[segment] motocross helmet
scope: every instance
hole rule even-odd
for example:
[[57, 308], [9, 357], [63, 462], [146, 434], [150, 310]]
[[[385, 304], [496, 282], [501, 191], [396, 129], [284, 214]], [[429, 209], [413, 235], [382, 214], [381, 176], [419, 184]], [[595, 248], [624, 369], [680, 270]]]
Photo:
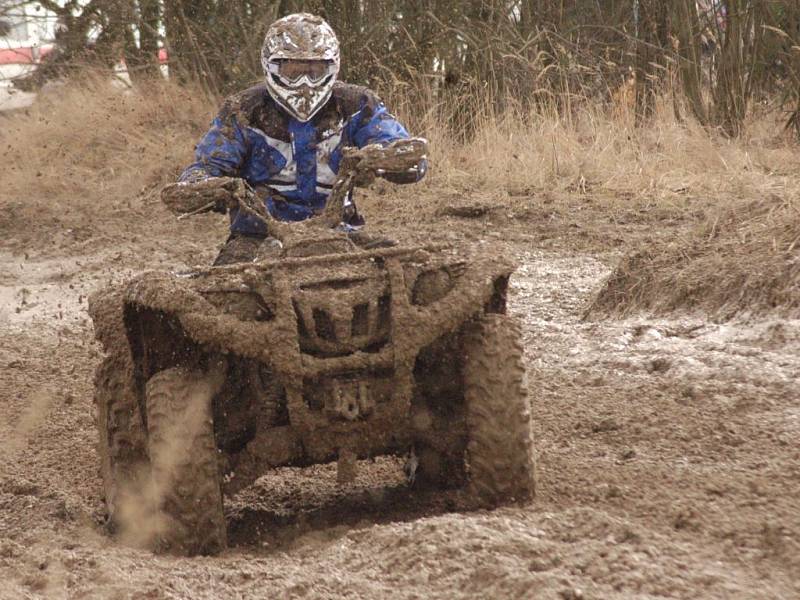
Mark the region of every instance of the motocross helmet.
[[262, 50], [261, 58], [266, 77], [266, 87], [272, 98], [293, 117], [302, 122], [308, 122], [329, 100], [340, 69], [340, 47], [336, 34], [327, 22], [320, 17], [305, 13], [297, 13], [285, 17], [272, 24], [267, 32]]

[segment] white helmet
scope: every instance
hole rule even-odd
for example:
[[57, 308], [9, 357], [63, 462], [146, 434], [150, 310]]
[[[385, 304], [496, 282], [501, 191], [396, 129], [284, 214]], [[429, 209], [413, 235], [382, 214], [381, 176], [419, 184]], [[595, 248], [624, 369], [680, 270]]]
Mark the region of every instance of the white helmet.
[[301, 122], [308, 122], [329, 101], [340, 67], [340, 49], [336, 34], [327, 22], [320, 17], [305, 13], [297, 13], [285, 17], [273, 23], [267, 32], [261, 55], [262, 63], [266, 76], [266, 86], [272, 98], [289, 113]]

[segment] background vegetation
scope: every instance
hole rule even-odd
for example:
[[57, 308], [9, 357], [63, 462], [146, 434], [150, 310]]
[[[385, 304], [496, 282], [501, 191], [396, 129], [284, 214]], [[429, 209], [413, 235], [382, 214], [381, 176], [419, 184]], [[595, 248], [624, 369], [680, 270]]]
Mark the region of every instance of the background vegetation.
[[[688, 115], [731, 136], [740, 135], [746, 118], [756, 105], [767, 103], [786, 112], [786, 123], [800, 135], [800, 0], [193, 0], [44, 0], [39, 3], [59, 16], [58, 49], [46, 66], [20, 85], [29, 88], [91, 65], [105, 68], [123, 57], [135, 82], [158, 76], [157, 50], [163, 46], [169, 52], [171, 72], [184, 82], [200, 83], [207, 92], [219, 97], [262, 78], [258, 55], [266, 27], [276, 18], [298, 10], [324, 15], [339, 33], [343, 46], [345, 79], [386, 90], [405, 91], [404, 97], [418, 105], [421, 93], [428, 107], [433, 100], [460, 131], [467, 127], [476, 106], [464, 106], [465, 98], [501, 112], [511, 107], [547, 106], [568, 114], [584, 101], [611, 103], [620, 93], [636, 100], [633, 116], [640, 124], [652, 116], [657, 96], [666, 91], [674, 94], [674, 110], [680, 120]], [[12, 11], [14, 1], [2, 4]]]

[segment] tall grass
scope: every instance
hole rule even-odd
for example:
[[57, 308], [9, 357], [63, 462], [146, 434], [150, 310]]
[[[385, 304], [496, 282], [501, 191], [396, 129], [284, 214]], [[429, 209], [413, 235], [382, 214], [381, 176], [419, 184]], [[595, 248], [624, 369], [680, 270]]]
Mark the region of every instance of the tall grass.
[[194, 144], [208, 119], [211, 101], [189, 90], [165, 83], [126, 92], [110, 86], [107, 79], [84, 79], [58, 88], [25, 111], [0, 116], [0, 146], [2, 154], [0, 178], [0, 244], [4, 249], [27, 254], [85, 252], [84, 245], [98, 238], [168, 236], [172, 221], [156, 201], [158, 189], [168, 181], [173, 180], [180, 165], [189, 161]]
[[[673, 110], [673, 98], [668, 95], [657, 98], [651, 123], [646, 127], [635, 127], [635, 101], [632, 93], [618, 97], [610, 104], [581, 103], [580, 108], [566, 114], [554, 105], [532, 108], [511, 107], [498, 114], [489, 100], [480, 97], [461, 100], [457, 106], [431, 104], [424, 113], [399, 101], [400, 113], [433, 142], [434, 168], [430, 184], [492, 190], [518, 195], [543, 191], [608, 196], [621, 200], [635, 198], [653, 202], [688, 196], [707, 198], [711, 204], [732, 197], [751, 197], [771, 193], [800, 193], [800, 156], [794, 143], [782, 134], [780, 117], [768, 112], [754, 114], [747, 120], [747, 134], [732, 140], [724, 132], [706, 128], [692, 120], [678, 120]], [[473, 134], [465, 137], [448, 125], [448, 116], [464, 109], [468, 104]]]

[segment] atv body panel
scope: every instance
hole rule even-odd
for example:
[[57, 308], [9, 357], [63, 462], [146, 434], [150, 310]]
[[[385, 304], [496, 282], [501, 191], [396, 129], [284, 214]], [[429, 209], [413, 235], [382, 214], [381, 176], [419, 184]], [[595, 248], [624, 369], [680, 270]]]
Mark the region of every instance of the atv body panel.
[[[203, 269], [188, 273], [147, 272], [127, 283], [122, 295], [123, 322], [133, 364], [133, 385], [143, 400], [145, 383], [160, 371], [176, 367], [205, 368], [212, 359], [225, 358], [229, 381], [213, 401], [218, 444], [228, 463], [225, 469], [243, 484], [269, 468], [286, 465], [305, 465], [334, 460], [345, 450], [361, 458], [405, 451], [423, 434], [411, 421], [418, 358], [424, 349], [457, 332], [466, 322], [486, 312], [505, 312], [505, 296], [512, 265], [501, 259], [466, 259], [451, 249], [418, 247], [381, 249]], [[431, 438], [463, 435], [463, 423], [455, 422], [444, 428], [428, 428]], [[458, 355], [443, 358], [458, 363]]]

